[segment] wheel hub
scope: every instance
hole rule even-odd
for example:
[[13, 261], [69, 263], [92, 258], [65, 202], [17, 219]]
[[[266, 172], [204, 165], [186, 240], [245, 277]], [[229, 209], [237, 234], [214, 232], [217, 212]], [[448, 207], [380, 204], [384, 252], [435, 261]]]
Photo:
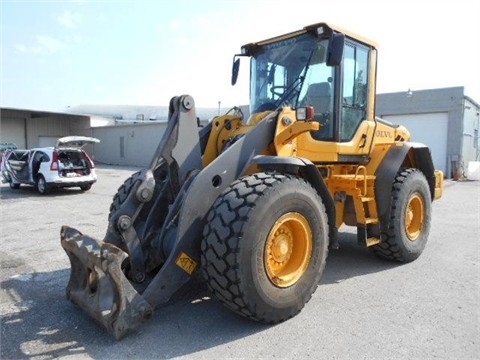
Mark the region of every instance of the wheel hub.
[[280, 263], [287, 261], [291, 254], [292, 250], [292, 241], [291, 234], [287, 233], [287, 231], [283, 226], [275, 233], [272, 245], [272, 255], [275, 262]]
[[273, 226], [268, 236], [265, 249], [265, 257], [264, 261], [267, 274], [271, 282], [278, 287], [287, 287], [296, 283], [307, 269], [311, 257], [313, 245], [312, 232], [307, 219], [299, 213], [287, 213], [280, 217]]
[[405, 212], [405, 228], [407, 237], [410, 241], [414, 241], [418, 239], [422, 231], [424, 222], [424, 205], [421, 197], [418, 193], [414, 193], [410, 198], [407, 204]]

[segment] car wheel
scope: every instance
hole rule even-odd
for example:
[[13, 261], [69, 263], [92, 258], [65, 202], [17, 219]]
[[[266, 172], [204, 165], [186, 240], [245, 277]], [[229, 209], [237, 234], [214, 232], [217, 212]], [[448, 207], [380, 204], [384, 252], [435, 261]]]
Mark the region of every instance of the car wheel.
[[80, 189], [83, 191], [87, 191], [91, 189], [92, 185], [93, 184], [88, 184], [80, 186]]
[[10, 182], [9, 185], [11, 189], [18, 189], [20, 188], [20, 184], [18, 183], [16, 183]]
[[41, 175], [40, 174], [37, 178], [37, 181], [36, 186], [39, 193], [43, 195], [44, 194], [48, 193], [48, 187], [44, 177]]

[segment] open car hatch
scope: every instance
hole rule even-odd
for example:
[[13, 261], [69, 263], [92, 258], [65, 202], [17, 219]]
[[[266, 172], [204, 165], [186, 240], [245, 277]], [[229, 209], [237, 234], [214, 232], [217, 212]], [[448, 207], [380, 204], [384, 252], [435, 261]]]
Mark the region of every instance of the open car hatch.
[[57, 140], [56, 147], [57, 148], [80, 148], [80, 149], [89, 144], [98, 143], [100, 142], [100, 140], [96, 138], [91, 137], [79, 136], [66, 136], [68, 137], [63, 137]]

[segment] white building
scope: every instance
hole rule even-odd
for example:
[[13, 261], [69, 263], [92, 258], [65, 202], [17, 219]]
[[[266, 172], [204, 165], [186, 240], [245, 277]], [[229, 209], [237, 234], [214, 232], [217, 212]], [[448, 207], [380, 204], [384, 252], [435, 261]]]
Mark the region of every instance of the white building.
[[377, 95], [376, 104], [376, 115], [395, 124], [401, 124], [407, 127], [411, 133], [411, 141], [424, 143], [430, 147], [435, 167], [443, 171], [447, 178], [454, 177], [465, 172], [469, 162], [480, 160], [479, 132], [480, 124], [480, 105], [464, 94], [464, 86], [447, 88], [401, 92], [381, 94]]
[[[81, 135], [98, 137], [102, 141], [88, 149], [99, 163], [144, 167], [148, 165], [151, 158], [165, 129], [168, 116], [168, 106], [97, 106], [78, 106], [70, 109], [68, 113], [56, 113], [40, 111], [5, 108], [1, 109], [0, 126], [0, 142], [5, 143], [15, 142], [19, 148], [27, 148], [53, 145], [58, 137], [70, 135]], [[443, 170], [447, 179], [465, 173], [469, 161], [480, 161], [479, 131], [480, 127], [480, 105], [472, 99], [465, 95], [463, 86], [446, 88], [379, 94], [376, 99], [376, 115], [395, 124], [401, 124], [407, 127], [411, 133], [412, 141], [424, 143], [430, 147], [436, 169]], [[229, 110], [216, 108], [196, 108], [196, 115], [204, 122]]]

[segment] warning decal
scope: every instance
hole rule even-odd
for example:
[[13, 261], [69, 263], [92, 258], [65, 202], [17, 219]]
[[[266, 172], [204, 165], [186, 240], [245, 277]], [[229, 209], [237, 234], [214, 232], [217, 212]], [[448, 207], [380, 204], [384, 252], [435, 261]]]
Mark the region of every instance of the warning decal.
[[178, 257], [176, 261], [176, 264], [189, 274], [191, 275], [195, 270], [197, 266], [197, 263], [189, 256], [186, 253], [182, 252]]

